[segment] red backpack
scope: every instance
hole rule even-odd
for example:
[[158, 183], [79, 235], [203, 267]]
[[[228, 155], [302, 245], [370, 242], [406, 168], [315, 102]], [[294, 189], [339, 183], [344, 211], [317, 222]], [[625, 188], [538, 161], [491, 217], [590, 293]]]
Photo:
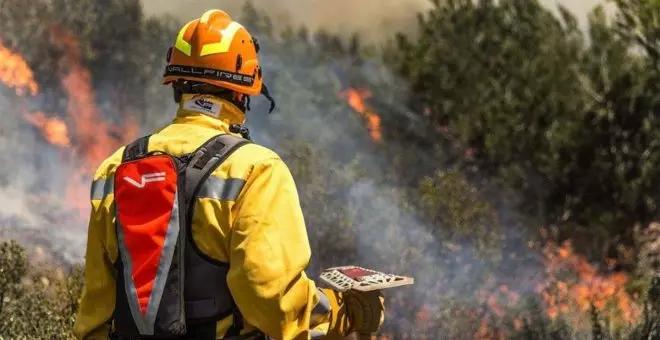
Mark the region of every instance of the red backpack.
[[[230, 294], [226, 281], [228, 264], [216, 261], [203, 254], [193, 242], [191, 230], [193, 208], [199, 193], [210, 175], [228, 156], [250, 141], [226, 134], [213, 137], [192, 153], [177, 157], [161, 151], [148, 152], [148, 135], [128, 145], [123, 154], [122, 162], [114, 174], [115, 220], [119, 252], [119, 257], [115, 266], [117, 270], [116, 303], [113, 319], [117, 336], [140, 339], [215, 339], [215, 323], [230, 315], [234, 314], [234, 324], [226, 336], [238, 335], [242, 327], [242, 319]], [[222, 182], [215, 181], [216, 195], [219, 199], [236, 199], [245, 181], [233, 179]]]

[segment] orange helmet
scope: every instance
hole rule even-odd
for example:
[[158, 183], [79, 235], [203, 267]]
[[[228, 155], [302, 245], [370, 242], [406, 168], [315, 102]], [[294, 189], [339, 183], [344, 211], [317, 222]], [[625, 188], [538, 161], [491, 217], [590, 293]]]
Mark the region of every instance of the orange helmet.
[[232, 20], [228, 14], [221, 10], [213, 9], [204, 13], [201, 18], [193, 20], [184, 25], [179, 32], [173, 47], [169, 49], [167, 58], [168, 64], [164, 75], [163, 84], [169, 84], [180, 79], [205, 83], [248, 95], [264, 94], [272, 101], [267, 90], [263, 85], [262, 72], [257, 54], [259, 49], [258, 43], [242, 25]]

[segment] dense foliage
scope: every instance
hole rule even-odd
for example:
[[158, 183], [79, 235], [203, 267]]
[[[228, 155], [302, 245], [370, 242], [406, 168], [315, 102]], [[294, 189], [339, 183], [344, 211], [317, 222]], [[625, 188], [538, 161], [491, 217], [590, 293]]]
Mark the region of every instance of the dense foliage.
[[[252, 5], [235, 15], [260, 38], [267, 83], [277, 100], [279, 110], [266, 116], [267, 102], [255, 97], [247, 119], [256, 141], [276, 150], [290, 167], [298, 186], [314, 254], [309, 271], [313, 277], [324, 267], [355, 263], [416, 277], [416, 286], [387, 292], [388, 316], [384, 331], [393, 338], [496, 339], [651, 338], [660, 321], [658, 283], [653, 284], [657, 235], [640, 230], [657, 219], [660, 196], [660, 121], [658, 117], [660, 73], [660, 5], [650, 0], [615, 0], [618, 12], [612, 21], [600, 7], [591, 12], [588, 32], [581, 31], [574, 16], [561, 7], [558, 17], [535, 0], [434, 0], [432, 10], [420, 14], [416, 36], [398, 35], [382, 46], [364, 46], [358, 36], [344, 37], [276, 23]], [[89, 146], [104, 141], [98, 133], [82, 133], [78, 124], [85, 110], [70, 104], [76, 100], [65, 77], [77, 55], [90, 73], [91, 86], [102, 124], [133, 125], [145, 133], [168, 121], [174, 109], [170, 92], [159, 83], [165, 52], [181, 23], [172, 18], [146, 18], [138, 1], [0, 0], [0, 42], [27, 60], [41, 92], [28, 101], [10, 86], [0, 87], [1, 110], [0, 143], [0, 159], [17, 163], [26, 172], [0, 168], [0, 192], [15, 189], [37, 195], [62, 189], [55, 177], [72, 165], [89, 166]], [[0, 246], [0, 339], [69, 338], [80, 285], [80, 269], [75, 265], [68, 275], [51, 267], [30, 267], [24, 250], [13, 242]], [[26, 106], [66, 120], [72, 131], [73, 159], [59, 160], [58, 148], [43, 141], [20, 113]], [[1, 226], [34, 225], [79, 239], [85, 224], [52, 212], [68, 209], [67, 202], [47, 203], [28, 211], [39, 219], [0, 218]], [[45, 242], [57, 253], [72, 247], [56, 238]], [[112, 132], [112, 141], [123, 142], [121, 133]]]

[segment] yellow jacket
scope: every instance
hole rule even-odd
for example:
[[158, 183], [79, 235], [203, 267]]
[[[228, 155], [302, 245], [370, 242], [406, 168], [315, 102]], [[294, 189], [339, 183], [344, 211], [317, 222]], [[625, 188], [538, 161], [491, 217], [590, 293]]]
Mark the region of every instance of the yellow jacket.
[[[232, 182], [244, 184], [234, 197], [210, 198], [198, 198], [193, 214], [193, 238], [200, 250], [213, 259], [231, 264], [227, 279], [231, 293], [245, 320], [244, 333], [258, 329], [277, 339], [307, 339], [327, 334], [330, 316], [327, 300], [305, 273], [311, 254], [306, 228], [295, 184], [287, 166], [273, 151], [255, 144], [248, 144], [239, 149], [212, 173], [211, 177], [237, 180]], [[74, 331], [78, 339], [107, 340], [115, 301], [115, 279], [117, 274], [113, 266], [118, 256], [118, 250], [113, 212], [113, 192], [105, 180], [112, 177], [122, 158], [123, 146], [103, 162], [95, 173], [91, 199], [92, 209], [89, 224], [84, 287]], [[211, 137], [220, 133], [229, 133], [229, 123], [243, 123], [244, 115], [234, 105], [215, 97], [203, 96], [215, 104], [218, 109], [216, 118], [186, 106], [194, 96], [185, 94], [174, 121], [153, 134], [149, 141], [149, 150], [162, 150], [176, 156], [192, 152]], [[232, 315], [217, 324], [217, 338], [221, 339], [232, 323]]]

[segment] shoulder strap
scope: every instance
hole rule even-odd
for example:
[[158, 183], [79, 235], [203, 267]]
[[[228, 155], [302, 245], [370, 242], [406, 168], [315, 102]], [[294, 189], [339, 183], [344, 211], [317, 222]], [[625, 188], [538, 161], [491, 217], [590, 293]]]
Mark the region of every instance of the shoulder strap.
[[251, 143], [250, 141], [228, 134], [222, 134], [212, 138], [195, 151], [192, 156], [186, 169], [186, 182], [185, 189], [188, 202], [192, 202], [199, 189], [200, 185], [206, 180], [211, 173], [235, 151], [243, 145]]
[[123, 153], [122, 161], [130, 161], [142, 157], [148, 153], [148, 141], [151, 135], [147, 135], [140, 138], [127, 145]]

